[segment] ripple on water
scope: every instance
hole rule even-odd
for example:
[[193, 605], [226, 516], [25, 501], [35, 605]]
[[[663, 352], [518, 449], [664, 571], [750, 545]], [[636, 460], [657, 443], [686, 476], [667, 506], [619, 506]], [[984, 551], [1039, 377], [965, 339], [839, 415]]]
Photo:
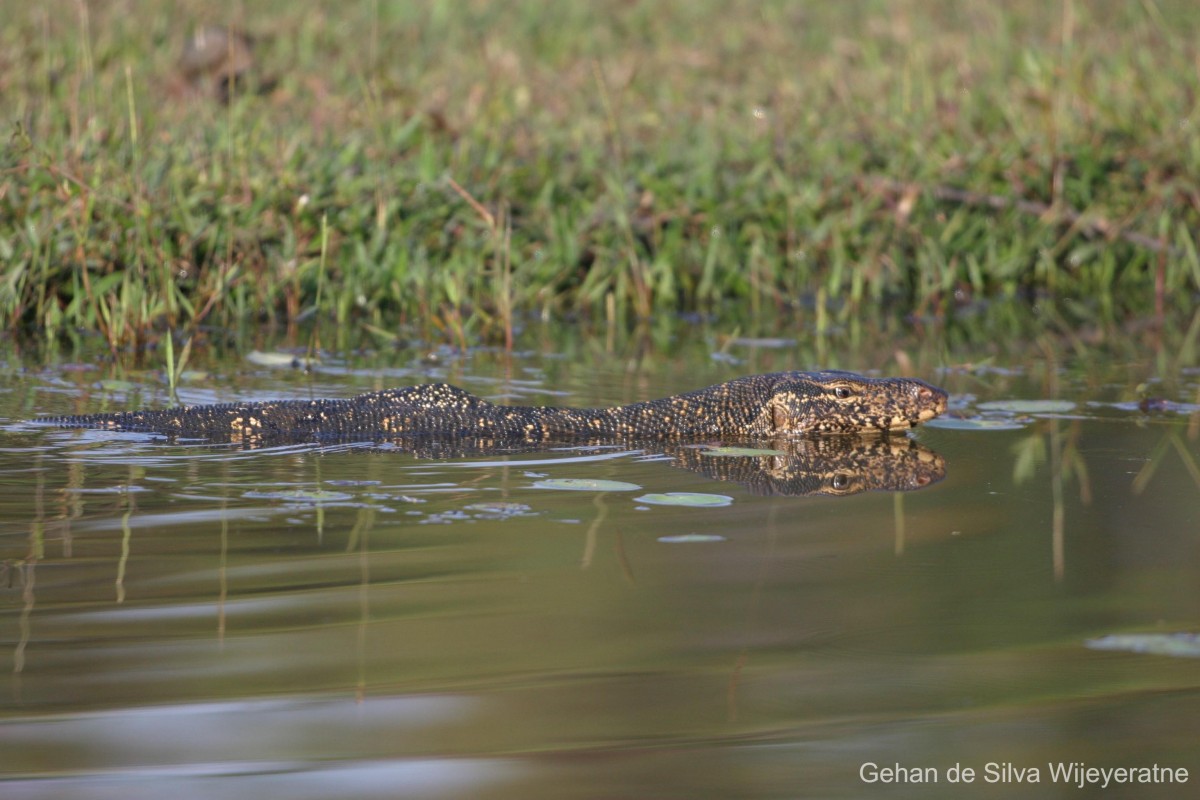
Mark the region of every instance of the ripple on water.
[[[396, 756], [396, 746], [413, 753], [446, 729], [466, 725], [478, 712], [479, 700], [466, 695], [379, 696], [358, 704], [352, 695], [180, 704], [77, 713], [61, 718], [9, 717], [4, 725], [12, 743], [4, 762], [38, 764], [37, 753], [58, 752], [72, 742], [89, 744], [76, 755], [71, 773], [5, 780], [5, 797], [92, 798], [100, 785], [123, 798], [285, 796], [297, 799], [335, 797], [482, 796], [527, 773], [521, 761], [504, 758]], [[28, 766], [17, 774], [30, 775]]]

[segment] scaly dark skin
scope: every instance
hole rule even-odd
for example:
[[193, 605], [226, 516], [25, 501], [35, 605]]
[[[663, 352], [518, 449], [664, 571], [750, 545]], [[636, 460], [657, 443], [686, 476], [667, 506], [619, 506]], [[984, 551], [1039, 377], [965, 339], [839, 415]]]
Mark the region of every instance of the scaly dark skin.
[[43, 418], [37, 421], [64, 427], [149, 432], [173, 438], [193, 438], [256, 444], [288, 442], [378, 440], [425, 437], [507, 441], [652, 440], [721, 437], [758, 438], [836, 433], [866, 433], [905, 430], [946, 411], [947, 393], [920, 380], [903, 378], [869, 378], [846, 371], [772, 373], [745, 377], [679, 395], [617, 407], [590, 409], [496, 405], [449, 384], [428, 384], [367, 393], [352, 398], [186, 406], [168, 409]]

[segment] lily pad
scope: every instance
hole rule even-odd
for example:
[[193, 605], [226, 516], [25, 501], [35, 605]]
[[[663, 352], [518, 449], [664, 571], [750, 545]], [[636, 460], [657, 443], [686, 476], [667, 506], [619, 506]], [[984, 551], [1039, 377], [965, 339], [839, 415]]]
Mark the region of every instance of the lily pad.
[[638, 502], [653, 505], [685, 506], [694, 507], [716, 507], [730, 505], [733, 501], [732, 497], [716, 494], [681, 492], [669, 492], [667, 493], [650, 493], [634, 499]]
[[977, 409], [985, 411], [1000, 411], [1027, 414], [1052, 413], [1066, 413], [1074, 410], [1076, 406], [1075, 402], [1063, 400], [1034, 400], [1007, 400], [991, 401], [978, 404]]
[[723, 446], [721, 447], [712, 447], [699, 451], [702, 456], [722, 456], [731, 457], [754, 456], [778, 456], [787, 455], [782, 451], [771, 449], [763, 449], [744, 447]]
[[1180, 657], [1200, 658], [1200, 634], [1192, 633], [1172, 633], [1168, 634], [1115, 634], [1085, 641], [1087, 647], [1098, 650], [1115, 650], [1146, 654]]
[[621, 481], [598, 479], [570, 478], [562, 478], [560, 479], [546, 479], [537, 481], [533, 484], [534, 488], [574, 491], [594, 491], [598, 492], [617, 491], [632, 491], [642, 489], [640, 485]]
[[242, 497], [253, 499], [270, 499], [318, 503], [325, 502], [338, 502], [352, 499], [352, 495], [347, 493], [328, 490], [282, 489], [280, 490], [252, 490], [244, 493]]
[[932, 420], [925, 423], [927, 427], [944, 429], [967, 430], [1023, 430], [1027, 424], [1010, 419], [997, 419], [946, 417]]
[[680, 535], [674, 535], [658, 537], [657, 541], [663, 543], [675, 544], [684, 543], [701, 543], [725, 541], [726, 537], [714, 534], [682, 534]]

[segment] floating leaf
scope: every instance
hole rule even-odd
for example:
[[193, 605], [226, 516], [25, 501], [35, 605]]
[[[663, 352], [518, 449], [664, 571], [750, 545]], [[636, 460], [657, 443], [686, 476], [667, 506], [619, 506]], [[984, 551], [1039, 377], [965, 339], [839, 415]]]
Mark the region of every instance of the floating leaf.
[[695, 507], [714, 507], [730, 505], [733, 501], [732, 497], [716, 494], [681, 492], [670, 492], [666, 493], [655, 493], [644, 495], [635, 499], [636, 502], [654, 505], [688, 506]]
[[754, 337], [738, 337], [731, 340], [730, 344], [750, 347], [771, 348], [783, 348], [792, 347], [797, 344], [797, 340], [792, 338]]
[[595, 491], [599, 492], [616, 491], [632, 491], [641, 489], [641, 485], [620, 481], [597, 479], [571, 478], [563, 478], [561, 479], [547, 479], [538, 481], [533, 484], [534, 488], [576, 491]]
[[991, 401], [978, 404], [977, 409], [985, 411], [1000, 411], [1027, 414], [1052, 413], [1066, 413], [1074, 410], [1076, 406], [1075, 402], [1063, 400], [1038, 400], [1009, 400]]
[[1088, 640], [1084, 643], [1089, 648], [1099, 650], [1116, 650], [1148, 654], [1181, 657], [1200, 658], [1200, 634], [1192, 633], [1172, 633], [1168, 634], [1118, 634], [1105, 636], [1095, 639]]
[[681, 535], [675, 535], [658, 537], [657, 541], [663, 543], [699, 543], [725, 541], [726, 537], [714, 534], [683, 534]]
[[924, 424], [928, 427], [946, 429], [979, 430], [1023, 430], [1027, 424], [1010, 419], [987, 419], [976, 417], [972, 418], [946, 417], [932, 420]]
[[273, 367], [306, 368], [312, 365], [313, 361], [301, 356], [289, 353], [272, 352], [251, 351], [245, 359], [256, 366]]
[[253, 499], [270, 499], [309, 502], [336, 502], [350, 500], [353, 496], [348, 493], [325, 490], [285, 489], [287, 490], [252, 490], [244, 493], [242, 497]]
[[779, 456], [786, 455], [784, 452], [772, 449], [763, 449], [743, 447], [724, 446], [720, 447], [713, 447], [699, 451], [702, 456], [727, 456], [731, 457], [746, 456]]

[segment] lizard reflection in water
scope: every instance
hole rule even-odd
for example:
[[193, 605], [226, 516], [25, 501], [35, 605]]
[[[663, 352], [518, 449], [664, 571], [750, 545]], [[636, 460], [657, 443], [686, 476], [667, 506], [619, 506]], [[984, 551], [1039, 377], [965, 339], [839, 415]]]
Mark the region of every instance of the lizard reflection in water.
[[779, 451], [782, 455], [742, 456], [708, 456], [703, 448], [672, 448], [675, 465], [703, 474], [712, 479], [739, 483], [756, 495], [803, 496], [846, 496], [869, 491], [915, 491], [945, 478], [945, 463], [942, 456], [907, 436], [879, 437], [847, 436], [776, 440], [769, 443], [771, 449]]
[[[651, 455], [661, 454], [672, 459], [672, 465], [698, 473], [713, 480], [739, 483], [752, 494], [763, 496], [845, 496], [872, 491], [916, 491], [944, 479], [946, 472], [944, 457], [909, 436], [839, 435], [835, 436], [741, 440], [731, 443], [735, 455], [725, 454], [717, 444], [627, 443], [621, 447]], [[377, 444], [367, 449], [374, 452], [406, 452], [424, 460], [487, 456], [506, 456], [534, 452], [547, 452], [547, 447], [530, 444], [499, 446], [492, 440], [399, 440]], [[563, 449], [576, 451], [585, 444]], [[748, 454], [759, 449], [763, 454]], [[519, 467], [520, 460], [510, 464]]]

